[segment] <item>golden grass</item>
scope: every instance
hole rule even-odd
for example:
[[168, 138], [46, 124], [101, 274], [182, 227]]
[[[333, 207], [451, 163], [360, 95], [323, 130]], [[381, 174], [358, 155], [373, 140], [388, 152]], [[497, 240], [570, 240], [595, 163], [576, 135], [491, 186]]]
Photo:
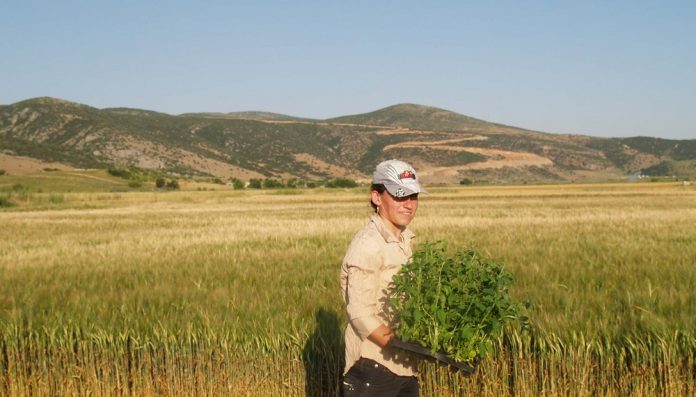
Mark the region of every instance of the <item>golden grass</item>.
[[[338, 290], [338, 267], [352, 235], [366, 222], [369, 211], [367, 192], [356, 190], [85, 193], [64, 193], [62, 203], [40, 203], [0, 210], [0, 395], [335, 395], [342, 359], [340, 334], [345, 320]], [[424, 196], [413, 228], [420, 240], [447, 239], [454, 248], [474, 247], [505, 262], [516, 278], [512, 294], [531, 303], [532, 333], [511, 329], [499, 342], [496, 355], [484, 361], [474, 377], [465, 378], [428, 364], [421, 375], [423, 395], [687, 395], [695, 393], [696, 312], [696, 189], [678, 184], [564, 185], [504, 187], [434, 187]]]

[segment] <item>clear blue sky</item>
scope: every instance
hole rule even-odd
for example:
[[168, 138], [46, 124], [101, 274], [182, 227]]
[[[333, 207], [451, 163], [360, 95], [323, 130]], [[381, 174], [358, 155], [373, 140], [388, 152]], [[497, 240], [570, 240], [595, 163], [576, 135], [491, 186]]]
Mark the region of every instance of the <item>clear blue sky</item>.
[[176, 114], [185, 112], [263, 110], [317, 119], [361, 113], [404, 102], [436, 106], [486, 120], [543, 131], [617, 137], [642, 135], [696, 140], [696, 2], [692, 1], [336, 1], [130, 1], [60, 1], [4, 0], [0, 5], [0, 105], [40, 96], [51, 96], [99, 107], [135, 107]]

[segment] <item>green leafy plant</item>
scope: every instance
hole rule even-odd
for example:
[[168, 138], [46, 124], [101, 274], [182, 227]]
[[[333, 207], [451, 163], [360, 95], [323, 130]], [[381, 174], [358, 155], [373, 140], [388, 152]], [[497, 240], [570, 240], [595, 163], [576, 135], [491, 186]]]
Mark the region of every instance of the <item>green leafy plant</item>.
[[492, 349], [492, 341], [500, 335], [506, 322], [514, 318], [526, 319], [519, 315], [520, 304], [513, 301], [508, 294], [508, 288], [512, 281], [510, 273], [500, 264], [484, 258], [473, 249], [448, 255], [446, 242], [424, 244], [394, 278], [390, 293], [391, 314], [396, 322], [395, 334], [403, 341], [417, 343], [433, 352], [443, 352], [456, 361], [470, 363], [489, 354]]

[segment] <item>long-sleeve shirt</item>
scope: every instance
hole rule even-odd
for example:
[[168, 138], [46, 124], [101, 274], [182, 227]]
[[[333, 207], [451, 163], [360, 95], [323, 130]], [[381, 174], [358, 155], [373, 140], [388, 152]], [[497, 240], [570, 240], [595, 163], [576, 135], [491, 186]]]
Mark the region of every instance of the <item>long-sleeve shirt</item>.
[[388, 290], [393, 277], [410, 258], [412, 254], [412, 239], [416, 236], [408, 229], [403, 230], [399, 239], [390, 232], [378, 214], [373, 214], [368, 224], [354, 236], [342, 263], [340, 281], [349, 322], [345, 332], [346, 356], [345, 374], [360, 357], [369, 358], [383, 365], [392, 372], [401, 376], [412, 376], [416, 374], [418, 360], [413, 356], [397, 349], [382, 348], [366, 338], [383, 323], [393, 329], [393, 324], [388, 314]]

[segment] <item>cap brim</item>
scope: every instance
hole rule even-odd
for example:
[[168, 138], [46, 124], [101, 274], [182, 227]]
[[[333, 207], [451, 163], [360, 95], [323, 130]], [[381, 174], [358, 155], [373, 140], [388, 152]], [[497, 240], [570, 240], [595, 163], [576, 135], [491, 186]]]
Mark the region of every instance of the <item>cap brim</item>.
[[420, 193], [428, 193], [418, 184], [413, 186], [409, 186], [398, 184], [384, 183], [385, 187], [390, 194], [395, 197], [404, 197]]

